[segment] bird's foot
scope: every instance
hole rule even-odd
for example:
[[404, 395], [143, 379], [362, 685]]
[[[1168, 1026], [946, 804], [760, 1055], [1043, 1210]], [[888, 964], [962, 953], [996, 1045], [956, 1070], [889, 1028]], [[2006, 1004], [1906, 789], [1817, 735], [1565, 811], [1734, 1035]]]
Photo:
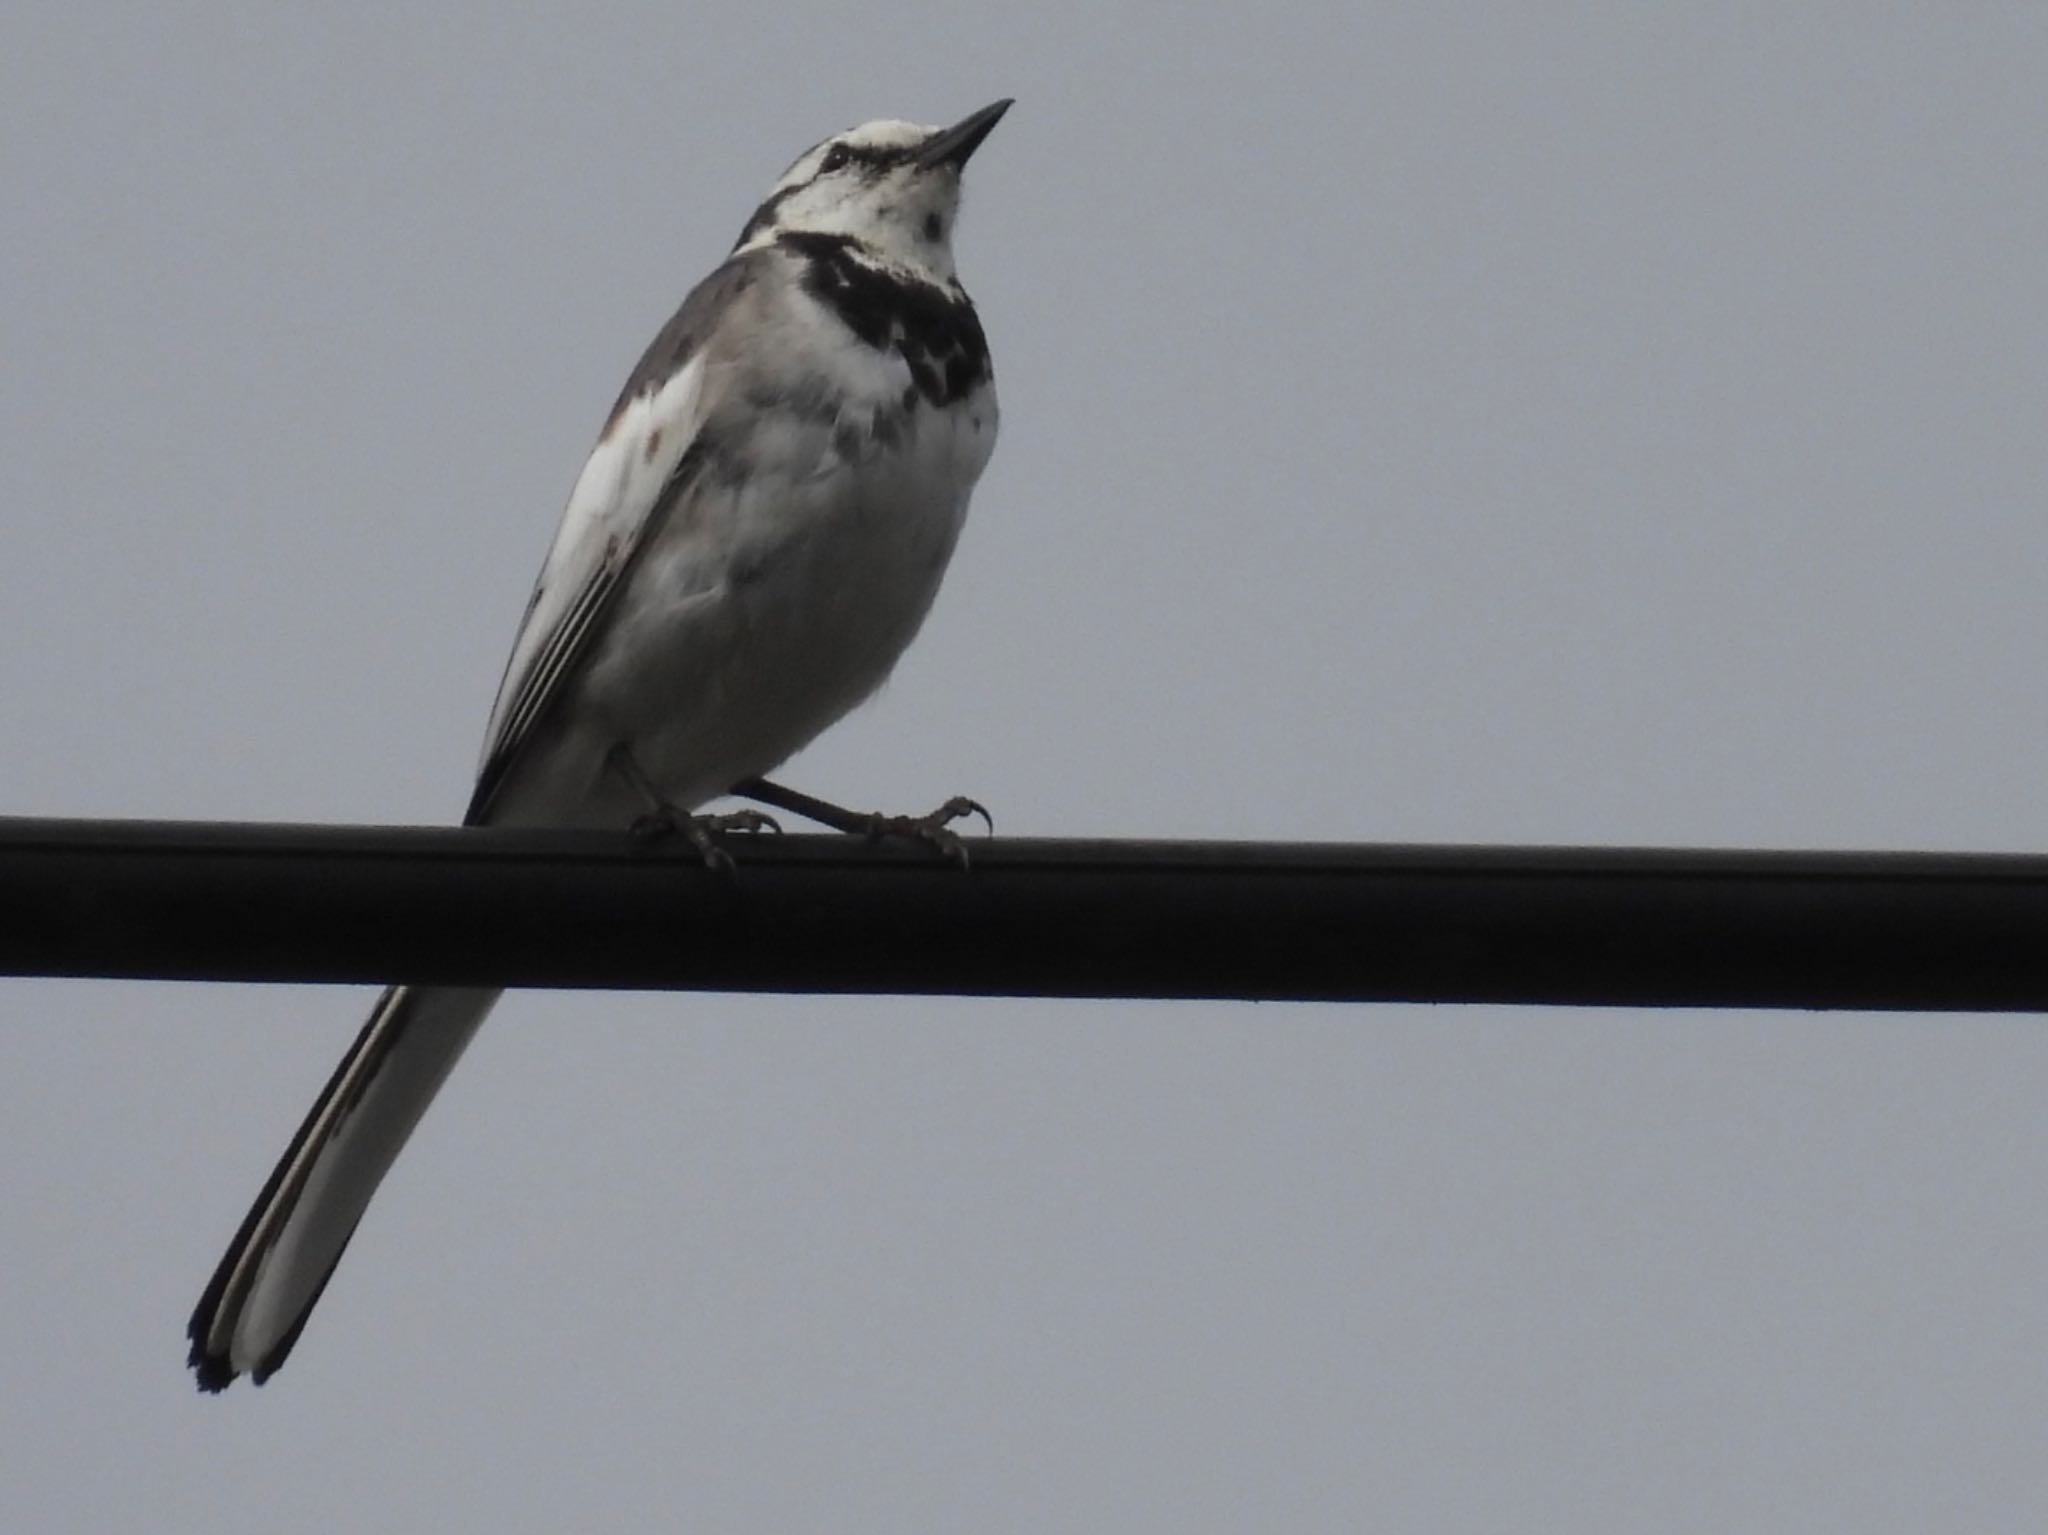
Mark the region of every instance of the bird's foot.
[[965, 796], [954, 796], [932, 811], [922, 816], [870, 814], [862, 832], [871, 843], [891, 839], [913, 841], [928, 846], [966, 870], [970, 867], [970, 855], [963, 840], [950, 824], [974, 815], [983, 820], [989, 835], [993, 834], [992, 816], [980, 802]]
[[971, 815], [980, 816], [993, 834], [992, 816], [980, 802], [965, 796], [955, 796], [925, 816], [906, 816], [854, 811], [759, 777], [736, 784], [731, 793], [798, 815], [844, 833], [860, 835], [872, 842], [888, 839], [911, 840], [930, 847], [965, 869], [970, 865], [968, 851], [959, 835], [950, 829], [950, 823]]
[[707, 868], [723, 874], [734, 872], [733, 859], [717, 838], [733, 834], [748, 835], [782, 831], [778, 821], [759, 811], [743, 810], [713, 815], [695, 815], [665, 803], [634, 820], [630, 832], [639, 845], [648, 846], [679, 835], [697, 850]]

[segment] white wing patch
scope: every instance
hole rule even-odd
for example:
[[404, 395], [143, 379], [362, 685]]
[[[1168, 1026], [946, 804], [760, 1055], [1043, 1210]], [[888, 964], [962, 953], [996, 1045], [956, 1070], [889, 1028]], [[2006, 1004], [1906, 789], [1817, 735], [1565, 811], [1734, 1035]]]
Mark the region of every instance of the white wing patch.
[[590, 456], [573, 489], [513, 647], [488, 726], [470, 818], [474, 822], [528, 732], [558, 692], [563, 679], [582, 654], [611, 593], [665, 502], [665, 494], [700, 430], [704, 367], [701, 355], [692, 358], [660, 386], [631, 398], [616, 414]]

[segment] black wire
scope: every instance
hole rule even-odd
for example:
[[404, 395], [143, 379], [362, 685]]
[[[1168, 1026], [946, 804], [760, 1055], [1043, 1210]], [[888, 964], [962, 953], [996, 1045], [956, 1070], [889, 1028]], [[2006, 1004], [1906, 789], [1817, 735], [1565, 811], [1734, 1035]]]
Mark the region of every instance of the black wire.
[[856, 836], [762, 836], [731, 839], [738, 870], [721, 877], [686, 845], [649, 851], [624, 834], [0, 819], [0, 974], [237, 980], [401, 981], [762, 991], [1950, 1010], [2048, 1009], [2048, 859], [2038, 856], [974, 839], [971, 873], [920, 847], [874, 847]]

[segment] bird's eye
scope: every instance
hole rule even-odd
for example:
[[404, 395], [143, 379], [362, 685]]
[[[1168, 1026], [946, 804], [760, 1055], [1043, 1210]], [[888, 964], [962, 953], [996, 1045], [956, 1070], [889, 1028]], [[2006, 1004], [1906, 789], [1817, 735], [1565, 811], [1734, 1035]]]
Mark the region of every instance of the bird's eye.
[[850, 151], [843, 145], [834, 145], [827, 152], [820, 164], [820, 173], [831, 173], [844, 167], [851, 158]]

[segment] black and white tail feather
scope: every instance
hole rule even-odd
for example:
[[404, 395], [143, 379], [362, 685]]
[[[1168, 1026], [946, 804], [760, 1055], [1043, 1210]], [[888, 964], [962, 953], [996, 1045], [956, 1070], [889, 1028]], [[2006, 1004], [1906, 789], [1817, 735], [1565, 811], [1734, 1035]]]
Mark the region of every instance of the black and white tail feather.
[[[926, 614], [995, 438], [997, 414], [986, 341], [951, 258], [961, 168], [1010, 104], [1003, 100], [944, 130], [885, 120], [832, 137], [799, 157], [747, 224], [731, 256], [691, 293], [631, 374], [575, 487], [517, 636], [492, 715], [468, 824], [624, 827], [647, 808], [637, 778], [686, 811], [772, 769], [879, 686]], [[496, 990], [396, 985], [385, 992], [280, 1160], [206, 1287], [189, 1325], [190, 1361], [201, 1390], [218, 1391], [246, 1372], [259, 1385], [285, 1362], [387, 1171], [493, 1004]], [[622, 748], [638, 773], [616, 771]]]
[[202, 1390], [218, 1391], [245, 1369], [259, 1385], [284, 1362], [345, 1250], [376, 1188], [498, 995], [490, 990], [396, 987], [386, 990], [274, 1170], [204, 1292], [190, 1324], [191, 1362]]

